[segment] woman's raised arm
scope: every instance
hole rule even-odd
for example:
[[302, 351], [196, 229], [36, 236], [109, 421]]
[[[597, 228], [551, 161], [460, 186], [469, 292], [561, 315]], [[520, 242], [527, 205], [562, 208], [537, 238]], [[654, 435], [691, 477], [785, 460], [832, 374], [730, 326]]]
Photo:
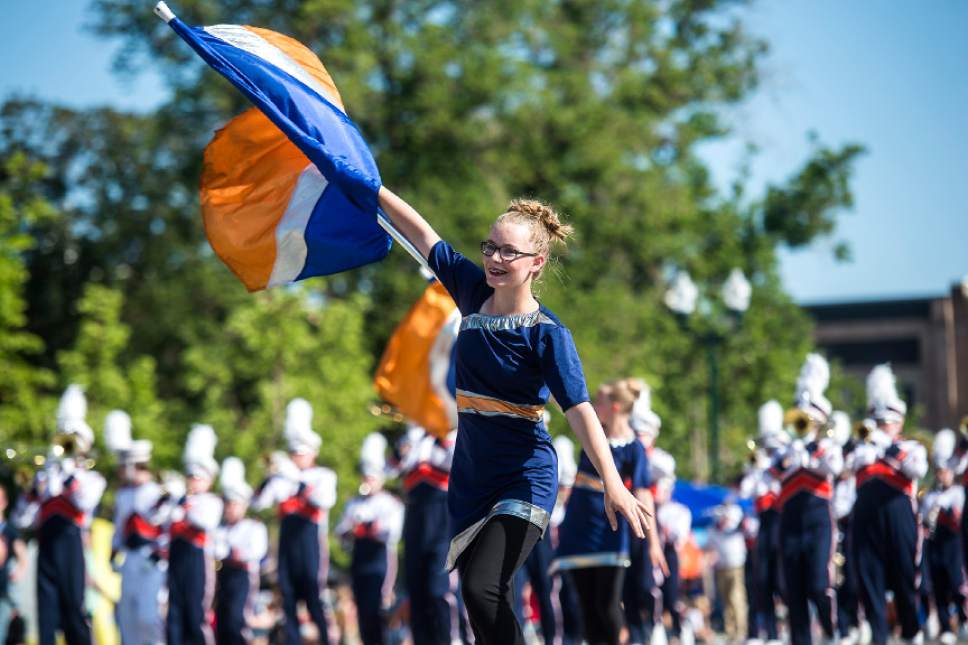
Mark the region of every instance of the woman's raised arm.
[[431, 249], [441, 238], [418, 212], [404, 200], [382, 185], [379, 191], [379, 203], [380, 207], [400, 233], [411, 242], [423, 258], [428, 258]]

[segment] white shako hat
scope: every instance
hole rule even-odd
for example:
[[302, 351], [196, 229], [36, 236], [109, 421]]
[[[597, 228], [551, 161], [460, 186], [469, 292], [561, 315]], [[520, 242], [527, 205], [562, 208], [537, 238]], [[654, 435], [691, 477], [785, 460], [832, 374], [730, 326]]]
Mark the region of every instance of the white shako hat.
[[566, 436], [560, 435], [554, 438], [553, 443], [557, 455], [558, 465], [558, 480], [559, 486], [570, 487], [574, 485], [575, 480], [577, 473], [577, 465], [574, 454], [574, 443]]
[[629, 424], [636, 433], [642, 435], [647, 435], [653, 438], [658, 437], [661, 427], [661, 418], [652, 410], [651, 403], [651, 388], [645, 384], [633, 405], [629, 418]]
[[381, 479], [385, 478], [386, 462], [386, 451], [388, 443], [385, 437], [379, 433], [375, 432], [367, 435], [364, 440], [361, 446], [360, 459], [360, 471], [362, 475], [370, 477], [377, 477]]
[[150, 461], [153, 447], [152, 441], [144, 440], [133, 440], [131, 433], [131, 418], [127, 413], [121, 410], [113, 410], [105, 417], [105, 442], [109, 450], [115, 454], [119, 464], [124, 465], [144, 464]]
[[244, 463], [238, 457], [230, 456], [223, 460], [219, 477], [219, 484], [223, 497], [227, 500], [239, 501], [245, 504], [250, 502], [253, 492], [252, 488], [246, 481]]
[[287, 404], [284, 435], [289, 453], [317, 453], [321, 445], [321, 437], [312, 430], [312, 423], [313, 411], [309, 402], [302, 398], [295, 398]]
[[954, 431], [948, 428], [944, 428], [936, 433], [932, 446], [932, 462], [935, 468], [942, 469], [940, 468], [953, 469], [956, 465], [957, 460], [955, 454], [957, 443], [957, 437]]
[[821, 424], [827, 423], [832, 411], [832, 403], [823, 395], [829, 383], [830, 372], [828, 363], [821, 355], [814, 353], [808, 354], [802, 367], [796, 384], [795, 407], [803, 411], [815, 421]]
[[649, 457], [650, 475], [653, 482], [663, 479], [675, 479], [676, 462], [675, 458], [665, 450], [654, 447]]
[[83, 453], [87, 452], [93, 447], [94, 433], [86, 421], [87, 407], [87, 401], [81, 386], [77, 384], [71, 384], [64, 392], [59, 402], [57, 414], [57, 434], [72, 435], [78, 450]]
[[832, 437], [838, 445], [843, 446], [851, 439], [852, 429], [849, 415], [843, 411], [837, 410], [831, 414]]
[[904, 420], [907, 410], [907, 405], [898, 395], [896, 387], [896, 379], [890, 365], [886, 363], [874, 367], [867, 377], [866, 383], [868, 406], [868, 414], [876, 421], [891, 423], [898, 423]]
[[789, 437], [784, 430], [784, 412], [781, 404], [775, 400], [769, 400], [758, 408], [758, 435], [757, 442], [759, 446], [768, 451], [772, 451], [789, 442]]
[[183, 458], [186, 474], [190, 476], [201, 476], [213, 480], [217, 477], [219, 469], [218, 462], [214, 459], [214, 454], [217, 438], [212, 426], [204, 424], [194, 424], [189, 433], [184, 450]]

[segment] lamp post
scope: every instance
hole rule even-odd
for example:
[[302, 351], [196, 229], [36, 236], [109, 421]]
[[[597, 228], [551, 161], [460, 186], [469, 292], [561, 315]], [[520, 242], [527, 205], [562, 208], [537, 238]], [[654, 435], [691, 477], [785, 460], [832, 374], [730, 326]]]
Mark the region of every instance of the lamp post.
[[719, 351], [728, 334], [735, 331], [749, 306], [752, 288], [741, 269], [733, 268], [720, 291], [720, 302], [716, 303], [708, 298], [700, 296], [700, 290], [686, 271], [678, 271], [664, 297], [665, 305], [675, 314], [680, 327], [705, 348], [708, 366], [708, 420], [710, 473], [712, 481], [718, 482], [720, 477], [719, 432]]

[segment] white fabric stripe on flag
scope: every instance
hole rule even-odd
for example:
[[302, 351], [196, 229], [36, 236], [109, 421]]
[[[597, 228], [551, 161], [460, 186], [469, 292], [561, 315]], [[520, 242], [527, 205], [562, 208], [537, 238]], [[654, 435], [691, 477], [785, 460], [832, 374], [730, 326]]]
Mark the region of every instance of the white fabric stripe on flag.
[[313, 77], [302, 67], [287, 54], [258, 35], [243, 26], [235, 25], [216, 25], [203, 28], [205, 31], [229, 44], [252, 54], [274, 65], [292, 76], [311, 88], [337, 108], [341, 110], [339, 102]]
[[289, 283], [295, 280], [304, 268], [308, 251], [305, 239], [305, 230], [313, 210], [328, 185], [327, 181], [313, 164], [309, 164], [299, 176], [286, 210], [276, 227], [276, 257], [267, 287], [271, 287]]

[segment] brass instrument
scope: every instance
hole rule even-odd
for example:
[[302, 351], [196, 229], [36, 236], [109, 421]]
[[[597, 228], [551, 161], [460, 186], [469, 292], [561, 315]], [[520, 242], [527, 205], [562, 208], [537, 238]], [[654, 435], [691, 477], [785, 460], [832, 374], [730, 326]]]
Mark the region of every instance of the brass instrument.
[[746, 447], [748, 452], [747, 456], [747, 460], [751, 465], [755, 465], [757, 461], [758, 445], [755, 439], [751, 438], [746, 441]]
[[870, 419], [863, 419], [854, 423], [853, 428], [853, 435], [862, 443], [867, 443], [870, 441], [871, 435], [875, 427]]
[[809, 432], [810, 428], [815, 422], [804, 410], [795, 407], [787, 410], [784, 414], [783, 421], [784, 425], [792, 429], [797, 436], [802, 437]]

